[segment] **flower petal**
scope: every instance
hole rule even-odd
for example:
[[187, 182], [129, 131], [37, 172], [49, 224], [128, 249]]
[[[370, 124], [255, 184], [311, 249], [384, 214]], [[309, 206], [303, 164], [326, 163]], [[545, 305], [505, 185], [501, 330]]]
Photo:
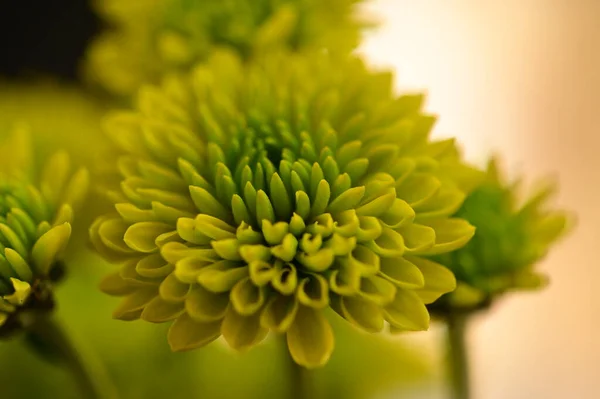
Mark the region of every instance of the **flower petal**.
[[392, 205], [380, 218], [381, 221], [384, 226], [394, 229], [396, 229], [408, 223], [412, 222], [415, 218], [416, 214], [412, 207], [405, 201], [398, 198], [397, 197]]
[[265, 219], [262, 222], [262, 233], [264, 237], [268, 244], [272, 245], [276, 245], [281, 243], [284, 237], [288, 234], [289, 226], [287, 223], [283, 222], [272, 223]]
[[326, 308], [329, 304], [329, 289], [327, 280], [322, 276], [318, 274], [309, 274], [301, 280], [296, 293], [298, 299], [300, 303], [306, 306], [318, 309]]
[[27, 258], [28, 256], [28, 248], [26, 248], [22, 238], [10, 227], [4, 223], [0, 223], [0, 237], [3, 238], [2, 242], [6, 242], [22, 257]]
[[188, 257], [178, 261], [175, 266], [174, 274], [177, 278], [177, 279], [183, 283], [192, 284], [197, 282], [197, 278], [202, 273], [202, 269], [210, 265], [214, 264], [214, 261], [201, 259], [194, 257]]
[[361, 279], [358, 295], [363, 299], [367, 300], [376, 304], [379, 306], [384, 306], [392, 302], [396, 294], [397, 289], [395, 285], [383, 278], [378, 276], [368, 276]]
[[279, 271], [275, 266], [267, 262], [259, 261], [255, 261], [249, 264], [249, 272], [250, 278], [253, 284], [257, 286], [263, 286], [269, 283], [274, 277], [278, 275]]
[[389, 228], [385, 227], [379, 237], [372, 241], [364, 243], [364, 245], [371, 249], [375, 253], [383, 257], [400, 257], [404, 254], [405, 248], [404, 239], [401, 234]]
[[128, 247], [138, 252], [149, 253], [157, 251], [158, 249], [156, 242], [157, 237], [173, 230], [172, 226], [158, 222], [140, 222], [130, 226], [126, 231], [123, 239]]
[[358, 186], [345, 191], [332, 201], [327, 208], [327, 212], [333, 214], [348, 210], [353, 209], [359, 204], [363, 197], [365, 192], [365, 186]]
[[339, 268], [332, 271], [329, 277], [329, 284], [332, 291], [340, 295], [353, 295], [359, 292], [361, 280], [361, 270], [354, 265], [352, 265], [348, 262], [338, 261]]
[[270, 299], [261, 314], [260, 321], [262, 327], [278, 333], [282, 333], [288, 330], [293, 322], [299, 307], [295, 296], [285, 295], [276, 295]]
[[229, 346], [238, 351], [244, 351], [259, 343], [266, 337], [268, 330], [260, 326], [260, 312], [250, 316], [244, 316], [240, 315], [230, 306], [226, 313], [221, 329], [222, 334]]
[[355, 297], [336, 297], [334, 308], [340, 315], [353, 324], [371, 333], [380, 332], [384, 326], [384, 319], [381, 307], [371, 302]]
[[200, 322], [211, 322], [223, 319], [229, 304], [229, 292], [217, 294], [209, 291], [202, 287], [197, 285], [192, 290], [185, 301], [185, 308], [190, 317], [194, 320]]
[[303, 253], [299, 253], [296, 257], [297, 261], [308, 269], [315, 272], [321, 272], [326, 270], [331, 267], [335, 258], [333, 250], [329, 248], [323, 248], [318, 251], [314, 254], [310, 255]]
[[358, 216], [359, 225], [356, 233], [356, 237], [358, 242], [368, 242], [377, 239], [382, 234], [383, 228], [382, 224], [377, 218], [369, 216]]
[[282, 240], [280, 245], [275, 246], [270, 249], [272, 255], [280, 259], [285, 262], [289, 262], [293, 260], [297, 253], [298, 241], [296, 237], [292, 233], [288, 233]]
[[203, 347], [215, 340], [221, 335], [221, 320], [205, 323], [195, 321], [190, 318], [190, 316], [184, 313], [178, 318], [175, 321], [171, 326], [168, 333], [168, 341], [173, 351], [185, 351]]
[[210, 260], [214, 261], [219, 260], [219, 257], [213, 249], [207, 248], [200, 248], [188, 247], [187, 245], [177, 242], [170, 242], [161, 247], [160, 253], [163, 258], [172, 265], [174, 265], [179, 261], [185, 258], [189, 257], [204, 260]]
[[51, 267], [67, 246], [71, 233], [71, 228], [70, 224], [66, 223], [55, 227], [54, 227], [39, 238], [33, 247], [31, 255], [33, 262], [36, 267], [37, 271], [43, 275], [48, 275]]
[[233, 288], [230, 295], [232, 305], [238, 314], [245, 316], [249, 316], [255, 314], [264, 304], [266, 297], [265, 287], [258, 287], [252, 283], [251, 278], [245, 278], [237, 283]]
[[26, 302], [30, 295], [32, 290], [31, 286], [28, 282], [19, 280], [12, 277], [10, 280], [14, 290], [12, 294], [4, 296], [4, 299], [14, 306], [21, 306]]
[[135, 252], [127, 246], [123, 240], [124, 235], [129, 225], [122, 220], [112, 218], [108, 219], [102, 218], [97, 221], [98, 225], [98, 235], [101, 241], [102, 245], [112, 252], [116, 255], [130, 254]]
[[446, 217], [452, 215], [460, 208], [465, 199], [465, 194], [457, 188], [442, 187], [435, 197], [416, 207], [418, 220]]
[[196, 217], [195, 221], [196, 223], [196, 230], [197, 230], [211, 239], [218, 240], [235, 237], [235, 228], [226, 223], [219, 219], [209, 215], [201, 214]]
[[81, 168], [73, 175], [63, 192], [61, 202], [71, 205], [75, 210], [80, 208], [88, 193], [90, 182], [90, 175], [87, 169]]
[[248, 266], [244, 266], [240, 267], [238, 263], [230, 261], [221, 261], [209, 266], [205, 267], [198, 276], [198, 283], [210, 291], [217, 293], [229, 291], [237, 284], [237, 282], [249, 275], [249, 270]]
[[146, 305], [141, 315], [141, 319], [153, 323], [162, 323], [177, 318], [185, 311], [182, 303], [173, 304], [165, 301], [161, 297], [156, 297]]
[[422, 223], [433, 228], [436, 234], [436, 241], [434, 246], [429, 249], [422, 251], [415, 251], [415, 255], [417, 253], [423, 255], [435, 255], [452, 251], [460, 248], [466, 244], [475, 234], [475, 227], [470, 224], [465, 220], [461, 219], [442, 219], [423, 222]]
[[32, 281], [33, 277], [33, 272], [30, 267], [20, 254], [14, 250], [10, 248], [6, 248], [4, 251], [4, 256], [9, 263], [11, 267], [16, 273], [18, 278], [24, 281]]
[[240, 253], [240, 243], [237, 238], [230, 238], [217, 241], [212, 241], [211, 244], [212, 247], [215, 251], [221, 258], [226, 260], [237, 261], [242, 260], [242, 256]]
[[200, 187], [194, 186], [190, 186], [189, 190], [193, 201], [200, 213], [206, 214], [229, 223], [233, 221], [231, 213], [216, 199], [206, 190]]
[[249, 264], [254, 261], [263, 261], [268, 262], [271, 257], [271, 252], [270, 248], [263, 245], [243, 245], [239, 247], [239, 253], [244, 261]]
[[384, 317], [392, 326], [398, 329], [412, 331], [423, 331], [429, 328], [430, 317], [427, 309], [418, 295], [414, 292], [410, 290], [398, 289], [394, 301], [384, 308]]
[[356, 213], [358, 216], [377, 217], [381, 216], [384, 213], [391, 207], [396, 199], [396, 193], [394, 189], [390, 189], [386, 194], [379, 196], [367, 203], [363, 205], [356, 209]]
[[402, 236], [404, 240], [404, 245], [407, 253], [415, 253], [422, 252], [432, 247], [436, 240], [436, 234], [433, 228], [419, 224], [411, 223], [402, 227], [397, 230]]
[[171, 274], [163, 280], [159, 287], [159, 293], [162, 298], [168, 302], [175, 303], [183, 302], [189, 293], [190, 289], [190, 284], [181, 283], [174, 274]]
[[103, 278], [99, 285], [99, 289], [103, 292], [109, 295], [116, 296], [123, 296], [132, 293], [136, 288], [127, 283], [120, 275], [120, 272], [116, 272], [110, 274]]
[[274, 276], [271, 282], [272, 286], [283, 295], [290, 295], [295, 292], [298, 283], [298, 279], [296, 267], [292, 263], [288, 263], [283, 266], [279, 271], [277, 275]]
[[422, 272], [419, 267], [404, 258], [382, 258], [381, 261], [380, 271], [382, 276], [399, 287], [406, 288], [421, 288], [425, 286], [425, 279]]
[[157, 290], [154, 288], [142, 288], [135, 291], [124, 298], [113, 312], [113, 318], [128, 321], [137, 319], [140, 317], [144, 307], [153, 299], [158, 295]]
[[289, 350], [292, 357], [296, 363], [307, 368], [315, 368], [325, 365], [329, 359], [334, 349], [334, 335], [331, 327], [321, 310], [300, 306], [297, 313], [294, 321], [287, 332], [287, 341]]
[[136, 271], [140, 276], [148, 278], [157, 278], [164, 277], [170, 274], [174, 270], [173, 266], [167, 263], [160, 254], [155, 254], [148, 256], [146, 256], [138, 261], [135, 268]]
[[408, 257], [407, 260], [414, 264], [421, 272], [424, 278], [425, 282], [424, 286], [416, 291], [423, 301], [424, 303], [429, 304], [435, 302], [438, 298], [447, 293], [453, 291], [456, 287], [456, 279], [453, 273], [447, 268], [442, 265], [427, 259], [416, 257]]
[[414, 208], [424, 203], [438, 193], [441, 187], [440, 180], [433, 176], [434, 175], [419, 173], [414, 173], [405, 179], [396, 189], [397, 193], [397, 197], [407, 202], [410, 206]]

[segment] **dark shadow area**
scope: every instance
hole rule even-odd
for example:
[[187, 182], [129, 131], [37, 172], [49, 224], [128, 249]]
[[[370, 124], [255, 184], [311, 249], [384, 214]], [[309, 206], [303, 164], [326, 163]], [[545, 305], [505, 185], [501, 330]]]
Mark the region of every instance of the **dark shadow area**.
[[99, 23], [87, 0], [0, 0], [0, 76], [11, 77], [26, 77], [32, 75], [56, 75], [66, 79], [75, 79], [78, 73], [79, 63], [88, 42], [99, 28]]

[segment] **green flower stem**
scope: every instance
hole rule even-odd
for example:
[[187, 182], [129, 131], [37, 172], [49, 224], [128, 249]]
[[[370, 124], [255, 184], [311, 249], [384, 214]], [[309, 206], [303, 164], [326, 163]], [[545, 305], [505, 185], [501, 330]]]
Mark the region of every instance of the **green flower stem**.
[[468, 315], [463, 313], [459, 314], [455, 313], [450, 313], [447, 317], [449, 360], [448, 358], [449, 368], [449, 376], [451, 380], [452, 394], [452, 399], [469, 399], [470, 397], [468, 356], [467, 351], [465, 335]]
[[31, 332], [36, 335], [39, 340], [48, 346], [59, 355], [63, 365], [69, 370], [78, 386], [82, 397], [88, 399], [117, 399], [118, 395], [116, 390], [102, 364], [95, 360], [95, 356], [88, 351], [58, 323], [56, 319], [49, 317], [39, 317], [31, 328]]
[[295, 362], [289, 351], [286, 339], [284, 334], [283, 340], [289, 377], [289, 399], [315, 399], [315, 395], [311, 395], [311, 382], [309, 376], [309, 371]]

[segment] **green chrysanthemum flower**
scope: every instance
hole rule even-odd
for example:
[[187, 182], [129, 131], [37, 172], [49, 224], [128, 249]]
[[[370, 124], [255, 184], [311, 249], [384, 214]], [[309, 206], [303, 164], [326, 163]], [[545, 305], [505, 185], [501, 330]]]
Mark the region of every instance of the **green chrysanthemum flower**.
[[499, 175], [495, 159], [488, 166], [487, 179], [469, 195], [456, 216], [466, 219], [477, 228], [477, 232], [471, 242], [463, 248], [453, 253], [441, 256], [437, 259], [447, 265], [456, 275], [459, 285], [456, 291], [448, 295], [435, 306], [466, 308], [476, 308], [489, 302], [495, 297], [507, 291], [535, 289], [545, 286], [547, 280], [544, 275], [535, 270], [535, 265], [547, 254], [549, 247], [567, 232], [574, 219], [565, 211], [550, 209], [547, 205], [548, 198], [556, 191], [553, 185], [545, 185], [525, 202], [520, 204], [516, 190], [517, 184], [506, 184]]
[[362, 0], [329, 0], [326, 5], [317, 0], [144, 0], [140, 1], [105, 0], [98, 2], [99, 11], [115, 27], [99, 37], [92, 45], [88, 54], [88, 77], [115, 94], [131, 95], [144, 83], [156, 81], [164, 72], [182, 67], [186, 68], [206, 58], [215, 47], [224, 46], [234, 49], [246, 58], [274, 47], [282, 46], [292, 49], [326, 49], [331, 52], [346, 53], [358, 44], [360, 31], [367, 24], [356, 17], [354, 7]]
[[120, 191], [112, 193], [117, 213], [100, 218], [91, 228], [91, 239], [104, 258], [124, 265], [101, 283], [104, 292], [125, 297], [113, 315], [122, 320], [173, 321], [168, 338], [173, 350], [185, 350], [203, 346], [222, 335], [232, 348], [243, 350], [260, 342], [269, 330], [287, 334], [288, 347], [296, 362], [309, 368], [324, 364], [331, 354], [334, 338], [325, 314], [329, 307], [350, 322], [372, 333], [383, 329], [385, 320], [397, 331], [428, 329], [429, 316], [425, 305], [455, 288], [455, 278], [446, 268], [424, 257], [461, 248], [475, 232], [465, 220], [448, 218], [461, 206], [465, 194], [445, 176], [439, 179], [440, 162], [453, 166], [455, 150], [450, 142], [431, 143], [426, 139], [432, 117], [420, 114], [421, 97], [415, 96], [392, 98], [389, 74], [369, 74], [357, 59], [335, 66], [325, 57], [277, 56], [245, 66], [234, 56], [220, 52], [185, 78], [167, 79], [162, 87], [145, 87], [140, 93], [137, 111], [114, 114], [107, 122], [107, 132], [125, 154], [117, 161], [123, 178]]
[[61, 274], [60, 258], [70, 238], [73, 207], [81, 203], [87, 189], [89, 177], [86, 169], [81, 169], [71, 176], [68, 156], [64, 153], [58, 153], [52, 157], [44, 168], [38, 185], [33, 178], [28, 136], [25, 128], [19, 128], [10, 136], [1, 137], [0, 154], [1, 163], [0, 174], [0, 336], [7, 335], [26, 326], [34, 320], [33, 313], [50, 310], [53, 306], [51, 284]]

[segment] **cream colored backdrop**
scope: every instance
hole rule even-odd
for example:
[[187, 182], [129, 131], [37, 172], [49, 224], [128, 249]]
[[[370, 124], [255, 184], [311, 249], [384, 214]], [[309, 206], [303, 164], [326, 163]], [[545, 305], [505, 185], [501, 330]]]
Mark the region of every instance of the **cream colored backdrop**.
[[[441, 116], [434, 134], [458, 136], [470, 161], [480, 162], [493, 150], [502, 153], [510, 171], [523, 171], [530, 177], [553, 175], [559, 178], [562, 190], [558, 203], [578, 212], [579, 224], [576, 232], [555, 249], [541, 266], [551, 276], [551, 287], [541, 293], [513, 295], [497, 306], [493, 312], [475, 322], [470, 335], [474, 399], [600, 399], [600, 298], [600, 107], [600, 0], [374, 0], [368, 9], [383, 17], [384, 27], [368, 37], [362, 51], [377, 65], [390, 66], [397, 70], [398, 89], [429, 91], [428, 110]], [[426, 398], [445, 398], [439, 381], [423, 393]], [[435, 340], [442, 333], [434, 329], [428, 339]]]

